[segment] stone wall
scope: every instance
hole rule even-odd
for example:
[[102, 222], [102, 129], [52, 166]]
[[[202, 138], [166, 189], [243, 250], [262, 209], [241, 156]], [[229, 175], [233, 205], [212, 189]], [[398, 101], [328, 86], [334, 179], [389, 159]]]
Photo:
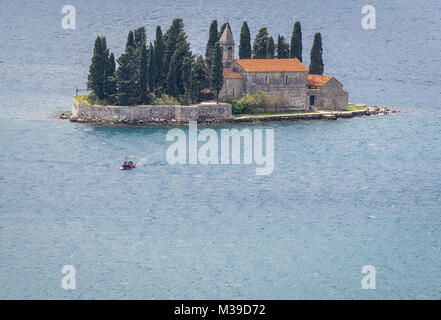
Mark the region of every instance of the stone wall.
[[[348, 106], [348, 92], [343, 90], [343, 85], [334, 78], [329, 81], [323, 86], [315, 89], [307, 89], [308, 98], [307, 102], [309, 107], [312, 109], [325, 110], [347, 110]], [[310, 105], [310, 97], [311, 95], [315, 96], [315, 100], [314, 107]]]
[[219, 93], [219, 97], [223, 97], [227, 95], [233, 96], [237, 99], [238, 99], [243, 96], [243, 79], [235, 78], [229, 79], [231, 78], [228, 78], [224, 80], [224, 82], [223, 87]]
[[190, 121], [207, 122], [224, 122], [232, 119], [232, 105], [224, 103], [204, 103], [196, 105], [187, 106], [169, 105], [116, 106], [106, 106], [81, 104], [75, 98], [74, 100], [70, 117], [71, 121], [85, 122], [108, 123], [146, 124], [151, 123], [186, 123]]
[[247, 93], [251, 92], [262, 91], [272, 95], [281, 95], [289, 97], [289, 105], [281, 111], [288, 110], [309, 110], [309, 104], [307, 100], [307, 72], [270, 72], [246, 73], [238, 67], [238, 72], [240, 72], [243, 78], [243, 91]]
[[282, 95], [288, 97], [289, 104], [286, 109], [299, 110], [308, 110], [306, 89], [307, 87], [307, 72], [294, 72], [286, 73], [282, 72], [280, 73], [247, 73], [245, 80], [245, 91], [248, 92], [263, 91], [273, 95]]

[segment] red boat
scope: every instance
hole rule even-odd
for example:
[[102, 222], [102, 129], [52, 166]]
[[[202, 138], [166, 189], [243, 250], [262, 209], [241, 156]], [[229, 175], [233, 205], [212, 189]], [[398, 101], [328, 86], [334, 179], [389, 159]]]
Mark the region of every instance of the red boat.
[[126, 156], [124, 161], [120, 168], [122, 170], [127, 170], [131, 169], [136, 168], [136, 165], [132, 162], [134, 161], [127, 161], [128, 157]]

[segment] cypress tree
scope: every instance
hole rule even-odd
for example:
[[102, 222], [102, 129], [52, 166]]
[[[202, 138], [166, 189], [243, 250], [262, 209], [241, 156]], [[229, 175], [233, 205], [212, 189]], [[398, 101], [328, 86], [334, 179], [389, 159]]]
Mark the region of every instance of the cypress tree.
[[316, 33], [314, 37], [314, 40], [313, 45], [311, 50], [310, 59], [309, 73], [311, 74], [315, 74], [322, 75], [324, 71], [324, 65], [322, 55], [323, 50], [322, 45], [322, 38], [320, 33]]
[[139, 27], [133, 31], [134, 44], [136, 48], [141, 48], [144, 42], [145, 44], [147, 40], [145, 27]]
[[107, 72], [109, 69], [109, 62], [108, 51], [105, 38], [98, 36], [95, 41], [93, 55], [91, 64], [89, 68], [89, 72], [87, 84], [87, 88], [95, 93], [100, 100], [104, 99], [106, 96], [106, 92]]
[[135, 43], [134, 40], [134, 36], [133, 31], [130, 31], [127, 38], [126, 45], [126, 51], [128, 47], [130, 47], [134, 49], [136, 49]]
[[188, 103], [191, 103], [191, 79], [192, 63], [191, 59], [187, 56], [183, 59], [182, 68], [182, 82], [184, 86], [186, 95], [187, 95]]
[[266, 51], [266, 55], [267, 59], [274, 59], [275, 53], [274, 55], [275, 47], [274, 41], [272, 37], [269, 37], [267, 43]]
[[163, 63], [164, 72], [167, 72], [167, 78], [169, 73], [171, 60], [177, 45], [179, 35], [183, 33], [184, 25], [182, 19], [174, 19], [171, 26], [166, 32], [164, 36], [165, 49], [164, 54], [164, 65]]
[[190, 45], [184, 32], [182, 32], [179, 36], [177, 41], [177, 45], [174, 54], [176, 62], [175, 66], [176, 68], [176, 85], [178, 89], [179, 93], [184, 94], [185, 90], [184, 84], [182, 80], [182, 72], [183, 62], [186, 57], [191, 58], [192, 54], [190, 50]]
[[262, 27], [257, 34], [253, 44], [253, 58], [256, 59], [265, 59], [266, 57], [267, 50], [266, 50], [268, 38], [267, 28], [266, 27]]
[[157, 26], [156, 31], [156, 38], [154, 42], [154, 69], [155, 67], [154, 74], [155, 74], [154, 81], [154, 88], [156, 89], [162, 87], [164, 82], [164, 73], [163, 69], [164, 53], [164, 48], [162, 31], [160, 26]]
[[285, 41], [284, 37], [279, 35], [278, 37], [277, 46], [277, 58], [280, 59], [285, 59], [289, 58], [289, 44]]
[[214, 49], [210, 77], [212, 88], [215, 92], [216, 99], [218, 100], [219, 95], [219, 91], [222, 89], [223, 83], [223, 73], [222, 54], [219, 42], [216, 42]]
[[301, 25], [299, 21], [297, 21], [294, 25], [292, 34], [290, 52], [290, 58], [298, 58], [302, 63], [302, 36]]
[[155, 86], [155, 79], [156, 75], [155, 70], [155, 63], [156, 59], [153, 45], [150, 42], [148, 52], [147, 73], [148, 75], [147, 80], [148, 88], [149, 92], [154, 92]]
[[194, 101], [201, 101], [201, 91], [209, 87], [209, 80], [206, 71], [204, 58], [202, 56], [198, 56], [195, 61], [192, 67], [191, 78], [191, 96]]
[[116, 86], [117, 92], [115, 98], [117, 104], [122, 105], [135, 105], [138, 99], [137, 70], [138, 66], [134, 63], [135, 59], [134, 60], [135, 53], [133, 48], [129, 45], [128, 45], [125, 52], [118, 59], [118, 68], [116, 72]]
[[211, 23], [209, 31], [209, 36], [208, 41], [206, 47], [205, 56], [209, 67], [211, 64], [211, 59], [212, 57], [215, 44], [218, 40], [218, 25], [217, 20], [213, 20]]
[[171, 96], [176, 97], [178, 96], [177, 79], [177, 62], [176, 55], [173, 55], [170, 62], [169, 69], [167, 77], [167, 90], [166, 88], [167, 93]]
[[141, 47], [139, 64], [138, 91], [138, 102], [141, 104], [147, 104], [147, 81], [148, 77], [147, 62], [147, 49], [145, 43], [142, 43]]
[[115, 75], [116, 64], [115, 60], [114, 55], [112, 52], [109, 57], [106, 77], [105, 96], [108, 101], [106, 102], [110, 103], [112, 102], [112, 98], [113, 96], [116, 92]]
[[239, 58], [242, 59], [250, 59], [251, 57], [251, 40], [250, 31], [246, 21], [244, 21], [241, 30], [240, 35], [239, 54]]

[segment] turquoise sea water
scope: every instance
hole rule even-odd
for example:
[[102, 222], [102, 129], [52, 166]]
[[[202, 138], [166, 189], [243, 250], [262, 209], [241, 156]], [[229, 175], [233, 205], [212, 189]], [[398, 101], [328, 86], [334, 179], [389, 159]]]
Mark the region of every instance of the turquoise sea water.
[[[367, 299], [401, 298], [440, 299], [441, 295], [441, 120], [439, 112], [441, 105], [441, 5], [439, 1], [376, 1], [377, 29], [364, 31], [361, 26], [363, 1], [278, 1], [271, 5], [264, 1], [235, 2], [231, 1], [70, 1], [77, 11], [77, 30], [61, 29], [63, 1], [39, 0], [29, 3], [0, 3], [0, 258], [0, 298], [73, 298], [165, 298], [202, 299], [223, 298], [290, 299], [294, 298]], [[301, 20], [303, 29], [304, 61], [308, 61], [314, 32], [320, 31], [323, 35], [325, 71], [337, 77], [350, 93], [350, 101], [389, 106], [402, 111], [394, 115], [324, 121], [307, 121], [212, 127], [218, 131], [222, 128], [273, 128], [275, 132], [275, 169], [271, 176], [256, 176], [252, 165], [169, 165], [164, 157], [169, 144], [164, 139], [169, 128], [107, 127], [72, 123], [57, 119], [56, 113], [69, 109], [76, 86], [84, 87], [94, 39], [98, 34], [107, 36], [108, 46], [119, 56], [129, 29], [145, 24], [151, 41], [157, 24], [166, 29], [173, 17], [183, 17], [194, 53], [203, 53], [211, 19], [229, 20], [237, 43], [242, 20], [247, 19], [253, 36], [261, 26], [267, 26], [271, 35], [289, 37], [294, 21]], [[376, 270], [376, 290], [361, 290], [361, 267], [372, 264]], [[65, 264], [76, 267], [76, 289], [70, 292], [61, 288], [62, 268]], [[122, 155], [134, 155], [139, 168], [128, 172], [118, 170]]]

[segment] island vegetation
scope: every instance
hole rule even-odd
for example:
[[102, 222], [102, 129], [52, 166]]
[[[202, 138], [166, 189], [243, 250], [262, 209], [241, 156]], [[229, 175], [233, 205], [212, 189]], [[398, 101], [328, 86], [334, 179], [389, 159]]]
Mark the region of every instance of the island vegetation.
[[[219, 44], [219, 40], [228, 23], [223, 23], [218, 31], [218, 22], [214, 19], [210, 26], [205, 56], [193, 54], [184, 29], [183, 19], [174, 19], [168, 29], [163, 34], [161, 26], [157, 26], [154, 41], [147, 41], [146, 29], [142, 26], [128, 33], [124, 52], [116, 59], [107, 46], [106, 38], [102, 36], [96, 37], [87, 83], [89, 94], [77, 96], [77, 100], [83, 103], [121, 106], [154, 104], [159, 105], [185, 105], [214, 99], [219, 100], [219, 93], [223, 84], [223, 75], [222, 52]], [[240, 31], [239, 59], [274, 59], [297, 58], [302, 62], [302, 34], [300, 22], [294, 24], [290, 45], [282, 35], [278, 35], [276, 44], [265, 27], [260, 28], [252, 44], [249, 27], [245, 20]], [[230, 96], [223, 97], [221, 101], [233, 104], [233, 114], [255, 113], [258, 109], [270, 109], [287, 103], [286, 98], [281, 95], [270, 95], [264, 92], [255, 92], [247, 94], [238, 100]], [[321, 35], [316, 33], [311, 51], [310, 73], [323, 74], [322, 46]]]

